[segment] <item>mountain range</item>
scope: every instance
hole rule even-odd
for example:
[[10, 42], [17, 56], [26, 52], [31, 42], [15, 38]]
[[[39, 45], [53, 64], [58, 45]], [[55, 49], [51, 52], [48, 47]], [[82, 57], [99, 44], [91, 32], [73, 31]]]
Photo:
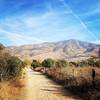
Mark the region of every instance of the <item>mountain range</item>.
[[13, 55], [15, 55], [22, 59], [28, 59], [26, 58], [32, 59], [43, 60], [47, 58], [58, 59], [63, 59], [72, 61], [75, 60], [81, 60], [86, 59], [92, 56], [96, 56], [96, 57], [100, 56], [100, 45], [90, 43], [77, 40], [71, 39], [72, 40], [67, 40], [56, 42], [48, 42], [37, 44], [26, 45], [18, 46], [12, 46], [5, 48]]

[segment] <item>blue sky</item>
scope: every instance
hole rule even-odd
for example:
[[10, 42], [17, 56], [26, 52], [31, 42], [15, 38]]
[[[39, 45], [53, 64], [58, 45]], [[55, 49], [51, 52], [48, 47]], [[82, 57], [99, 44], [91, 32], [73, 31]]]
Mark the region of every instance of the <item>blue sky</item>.
[[4, 43], [3, 44], [8, 46], [11, 45], [19, 45], [36, 43], [47, 42], [54, 42], [63, 40], [76, 39], [84, 41], [86, 41], [94, 43], [99, 43], [100, 45], [100, 0], [0, 0], [0, 43]]

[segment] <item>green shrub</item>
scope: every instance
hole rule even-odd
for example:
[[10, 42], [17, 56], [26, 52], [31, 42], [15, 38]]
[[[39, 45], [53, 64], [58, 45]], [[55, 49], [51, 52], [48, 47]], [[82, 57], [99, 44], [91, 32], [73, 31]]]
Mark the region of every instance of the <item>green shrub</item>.
[[21, 75], [22, 69], [23, 68], [26, 66], [24, 64], [18, 57], [12, 56], [8, 53], [5, 52], [5, 50], [3, 50], [4, 47], [0, 45], [0, 49], [2, 49], [0, 51], [4, 51], [2, 52], [0, 52], [0, 80], [11, 77], [15, 77]]
[[93, 66], [97, 67], [100, 67], [100, 60], [96, 60], [94, 63], [95, 65]]
[[0, 55], [0, 80], [1, 80], [5, 77], [6, 77], [8, 73], [7, 74], [8, 67], [7, 66], [7, 62], [2, 55], [1, 57]]
[[38, 67], [41, 67], [40, 61], [39, 63], [37, 60], [33, 60], [31, 65], [32, 69], [34, 69]]
[[56, 67], [60, 67], [58, 68], [63, 67], [67, 67], [68, 66], [68, 62], [65, 60], [58, 60], [56, 63]]
[[8, 71], [10, 76], [19, 76], [21, 73], [23, 67], [23, 63], [18, 57], [12, 56], [10, 57], [9, 57], [7, 61], [8, 65], [8, 70], [10, 71]]
[[46, 59], [42, 62], [42, 66], [48, 68], [56, 66], [55, 65], [55, 61], [49, 58], [47, 59]]
[[78, 66], [77, 62], [69, 62], [69, 66], [71, 66], [78, 67]]
[[95, 66], [95, 59], [91, 58], [89, 59], [88, 60], [88, 65], [93, 66]]
[[88, 61], [84, 60], [85, 61], [78, 61], [77, 63], [77, 67], [84, 67], [88, 66]]

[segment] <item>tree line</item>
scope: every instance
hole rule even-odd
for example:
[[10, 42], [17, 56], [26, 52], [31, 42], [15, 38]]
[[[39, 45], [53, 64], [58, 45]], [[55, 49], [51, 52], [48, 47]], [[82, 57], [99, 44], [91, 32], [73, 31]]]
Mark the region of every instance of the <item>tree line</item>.
[[100, 58], [90, 58], [86, 60], [79, 61], [75, 62], [69, 62], [63, 59], [62, 60], [58, 60], [56, 61], [50, 58], [49, 58], [47, 59], [46, 59], [41, 62], [40, 62], [37, 60], [33, 60], [31, 65], [33, 69], [37, 68], [38, 67], [44, 67], [49, 68], [54, 67], [58, 68], [71, 66], [78, 67], [89, 67], [87, 66], [96, 67], [100, 67]]

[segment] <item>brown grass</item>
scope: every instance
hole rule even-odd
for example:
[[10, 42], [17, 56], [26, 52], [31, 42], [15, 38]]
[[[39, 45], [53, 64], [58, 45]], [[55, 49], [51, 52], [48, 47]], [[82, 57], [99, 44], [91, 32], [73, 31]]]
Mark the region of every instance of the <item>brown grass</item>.
[[[65, 87], [66, 88], [73, 92], [73, 93], [77, 93], [78, 94], [84, 98], [85, 97], [85, 100], [87, 100], [91, 98], [99, 98], [99, 99], [96, 100], [99, 100], [100, 99], [100, 95], [99, 91], [100, 93], [100, 68], [94, 68], [96, 72], [96, 75], [95, 80], [93, 85], [92, 75], [91, 77], [92, 73], [92, 67], [81, 67], [83, 68], [77, 67], [78, 68], [74, 67], [68, 67], [66, 68], [50, 68], [52, 69], [48, 70], [47, 75], [56, 81], [64, 85]], [[88, 96], [84, 96], [85, 95], [86, 95]], [[94, 100], [96, 99], [92, 99]]]
[[21, 98], [24, 98], [22, 94], [23, 88], [23, 84], [22, 79], [18, 80], [16, 79], [15, 81], [15, 79], [11, 81], [4, 81], [0, 83], [0, 100], [24, 100]]

